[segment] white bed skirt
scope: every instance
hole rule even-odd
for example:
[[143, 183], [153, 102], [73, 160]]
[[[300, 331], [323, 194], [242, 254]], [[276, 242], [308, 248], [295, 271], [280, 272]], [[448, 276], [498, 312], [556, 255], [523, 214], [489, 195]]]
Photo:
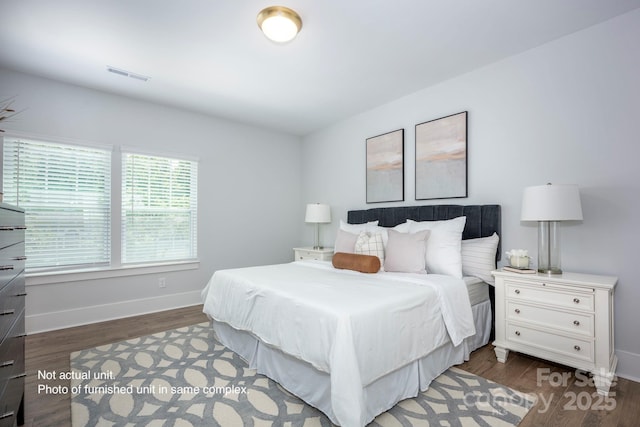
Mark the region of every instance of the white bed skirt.
[[[459, 346], [455, 347], [449, 342], [438, 348], [428, 355], [374, 381], [364, 386], [364, 401], [367, 424], [378, 415], [390, 409], [398, 402], [404, 399], [417, 396], [418, 392], [427, 390], [431, 381], [452, 366], [467, 361], [472, 351], [488, 343], [491, 330], [491, 303], [487, 300], [472, 306], [472, 311], [476, 330], [476, 334], [465, 339]], [[246, 360], [250, 367], [259, 373], [275, 380], [286, 389], [326, 414], [334, 424], [338, 424], [331, 403], [331, 383], [330, 374], [317, 370], [308, 363], [293, 357], [263, 343], [249, 332], [237, 330], [225, 323], [213, 321], [213, 328], [220, 342]]]

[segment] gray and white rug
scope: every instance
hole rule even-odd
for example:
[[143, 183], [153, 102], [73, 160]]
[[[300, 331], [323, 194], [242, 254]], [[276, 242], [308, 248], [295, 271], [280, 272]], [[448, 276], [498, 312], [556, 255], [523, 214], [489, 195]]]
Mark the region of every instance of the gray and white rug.
[[[306, 427], [333, 425], [325, 415], [288, 392], [277, 383], [255, 372], [240, 357], [217, 342], [209, 325], [204, 323], [89, 349], [71, 354], [72, 381], [72, 427], [93, 426], [211, 426], [234, 427], [246, 426], [263, 427], [271, 426]], [[375, 427], [416, 426], [516, 426], [535, 403], [535, 397], [521, 393], [456, 368], [451, 368], [435, 380], [427, 391], [412, 399], [404, 400], [387, 412], [377, 417], [370, 425]]]

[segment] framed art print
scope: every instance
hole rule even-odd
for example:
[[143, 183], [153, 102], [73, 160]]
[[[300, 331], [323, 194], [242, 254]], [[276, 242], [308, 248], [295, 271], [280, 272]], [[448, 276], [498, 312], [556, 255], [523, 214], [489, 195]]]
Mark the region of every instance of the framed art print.
[[416, 200], [468, 197], [467, 186], [467, 111], [419, 124], [415, 128], [415, 196]]
[[366, 202], [370, 203], [400, 201], [404, 201], [404, 128], [391, 132], [370, 138], [366, 139]]

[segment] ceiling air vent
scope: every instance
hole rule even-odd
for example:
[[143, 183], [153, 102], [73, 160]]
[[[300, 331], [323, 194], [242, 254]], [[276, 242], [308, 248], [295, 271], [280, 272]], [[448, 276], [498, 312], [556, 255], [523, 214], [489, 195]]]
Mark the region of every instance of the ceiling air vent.
[[127, 77], [146, 82], [150, 79], [150, 77], [120, 69], [114, 67], [108, 66], [107, 67], [107, 71], [115, 74]]

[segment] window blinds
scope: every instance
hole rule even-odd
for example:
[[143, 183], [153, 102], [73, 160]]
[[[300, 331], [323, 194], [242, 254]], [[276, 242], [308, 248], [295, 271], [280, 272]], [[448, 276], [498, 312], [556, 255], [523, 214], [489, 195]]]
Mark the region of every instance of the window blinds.
[[197, 258], [197, 162], [193, 161], [133, 153], [123, 151], [122, 156], [122, 264], [172, 261], [179, 260], [191, 260]]
[[106, 265], [110, 263], [111, 234], [110, 227], [111, 165], [111, 151], [90, 147], [5, 137], [3, 152], [3, 165], [4, 201], [26, 209], [26, 242], [27, 268], [49, 270]]

